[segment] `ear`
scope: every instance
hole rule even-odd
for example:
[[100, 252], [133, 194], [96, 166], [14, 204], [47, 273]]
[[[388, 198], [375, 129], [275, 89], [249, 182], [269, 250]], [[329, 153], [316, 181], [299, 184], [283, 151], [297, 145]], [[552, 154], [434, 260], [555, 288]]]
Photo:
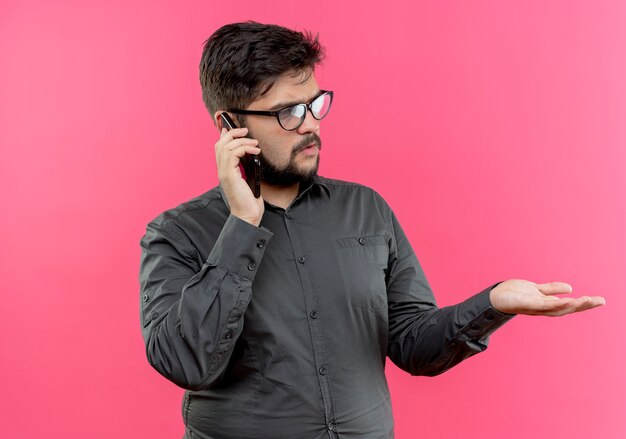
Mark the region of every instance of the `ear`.
[[221, 133], [223, 127], [224, 127], [221, 115], [224, 111], [220, 110], [219, 110], [215, 112], [214, 115], [215, 124], [219, 132]]

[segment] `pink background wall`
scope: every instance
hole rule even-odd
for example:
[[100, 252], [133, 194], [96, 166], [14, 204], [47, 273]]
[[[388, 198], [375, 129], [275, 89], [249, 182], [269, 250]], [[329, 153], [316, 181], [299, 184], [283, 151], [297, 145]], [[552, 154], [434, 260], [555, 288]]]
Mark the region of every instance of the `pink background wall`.
[[558, 437], [577, 438], [626, 438], [626, 399], [624, 318], [626, 281], [626, 3], [622, 1], [527, 1], [269, 2], [237, 0], [227, 12], [224, 2], [125, 1], [89, 2], [73, 0], [41, 2], [4, 0], [0, 5], [0, 367], [0, 436], [8, 438], [169, 438], [183, 436], [180, 402], [182, 391], [160, 377], [145, 361], [138, 314], [138, 242], [148, 221], [161, 212], [217, 184], [212, 151], [217, 135], [202, 104], [196, 72], [203, 41], [222, 23], [250, 19], [317, 31], [328, 50], [328, 62], [317, 76], [322, 86], [336, 91], [333, 113], [323, 123], [322, 175], [367, 183], [385, 196], [403, 223], [442, 306], [453, 304], [499, 280], [519, 277], [536, 281], [564, 280], [573, 284], [575, 294], [603, 294], [608, 306], [562, 319], [518, 317], [493, 336], [490, 349], [438, 378], [414, 378], [388, 366], [398, 438]]

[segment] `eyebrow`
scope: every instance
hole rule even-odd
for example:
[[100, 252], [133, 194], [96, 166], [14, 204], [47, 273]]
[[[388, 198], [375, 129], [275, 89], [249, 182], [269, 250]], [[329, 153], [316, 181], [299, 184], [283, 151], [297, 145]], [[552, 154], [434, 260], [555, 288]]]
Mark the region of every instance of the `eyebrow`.
[[299, 101], [294, 101], [280, 102], [277, 104], [269, 108], [269, 111], [274, 111], [295, 105], [296, 105], [304, 103], [309, 103], [321, 95], [321, 90], [318, 90], [314, 96], [312, 98], [305, 102]]

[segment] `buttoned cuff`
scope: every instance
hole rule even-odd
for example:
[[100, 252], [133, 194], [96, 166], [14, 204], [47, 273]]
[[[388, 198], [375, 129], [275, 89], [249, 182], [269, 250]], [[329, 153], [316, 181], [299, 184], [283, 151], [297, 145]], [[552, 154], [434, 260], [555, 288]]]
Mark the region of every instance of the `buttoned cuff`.
[[255, 276], [265, 251], [273, 235], [270, 231], [264, 228], [255, 226], [231, 214], [226, 221], [218, 238], [207, 260], [208, 264], [213, 266], [222, 267], [228, 270], [252, 281]]
[[500, 283], [497, 283], [479, 293], [466, 301], [471, 303], [470, 307], [474, 310], [475, 315], [465, 324], [458, 335], [458, 339], [471, 342], [481, 342], [515, 316], [515, 314], [508, 314], [499, 311], [492, 306], [490, 299], [490, 291]]

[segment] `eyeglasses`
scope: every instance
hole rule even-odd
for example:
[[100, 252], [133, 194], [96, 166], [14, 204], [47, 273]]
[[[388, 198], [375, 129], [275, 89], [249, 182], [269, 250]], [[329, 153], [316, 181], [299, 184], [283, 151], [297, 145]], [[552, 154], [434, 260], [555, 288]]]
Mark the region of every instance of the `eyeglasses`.
[[322, 90], [319, 95], [307, 104], [303, 103], [289, 106], [275, 111], [243, 110], [226, 110], [231, 113], [253, 115], [272, 116], [277, 118], [278, 122], [283, 129], [289, 131], [295, 130], [301, 126], [305, 119], [308, 109], [316, 120], [321, 120], [328, 114], [333, 100], [333, 91], [328, 91]]

